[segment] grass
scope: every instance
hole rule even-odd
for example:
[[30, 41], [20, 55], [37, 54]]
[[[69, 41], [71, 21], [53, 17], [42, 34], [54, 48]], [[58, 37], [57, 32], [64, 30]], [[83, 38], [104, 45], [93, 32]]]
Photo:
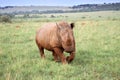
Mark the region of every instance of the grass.
[[[23, 19], [17, 20], [19, 19], [14, 19], [12, 23], [0, 23], [0, 80], [48, 80], [46, 79], [53, 80], [120, 80], [120, 27], [120, 18], [118, 15], [120, 12], [115, 12], [111, 11], [109, 12], [97, 12], [79, 13], [75, 13], [76, 14], [75, 16], [74, 13], [61, 14], [54, 14], [55, 16], [60, 15], [68, 16], [67, 18], [63, 18], [65, 20], [69, 22], [75, 22], [76, 26], [75, 27], [74, 32], [76, 43], [76, 56], [73, 62], [69, 64], [65, 65], [63, 65], [60, 63], [56, 63], [52, 60], [53, 58], [51, 52], [47, 51], [45, 51], [46, 59], [43, 60], [40, 58], [38, 49], [35, 43], [35, 37], [36, 29], [38, 28], [43, 24], [50, 21], [51, 22], [58, 21], [62, 20], [62, 18], [44, 18], [31, 19], [26, 21]], [[87, 18], [86, 15], [90, 15]], [[45, 15], [48, 16], [48, 14]], [[67, 55], [67, 53], [64, 54]]]

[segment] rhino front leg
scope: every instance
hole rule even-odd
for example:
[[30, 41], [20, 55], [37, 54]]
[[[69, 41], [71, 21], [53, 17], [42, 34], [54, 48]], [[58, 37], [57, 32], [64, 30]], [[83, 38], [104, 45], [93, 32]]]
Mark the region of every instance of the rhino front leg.
[[67, 62], [62, 50], [59, 48], [54, 48], [54, 50], [57, 55], [60, 59], [62, 63], [63, 64], [67, 64]]
[[66, 59], [68, 63], [72, 62], [75, 57], [75, 52], [71, 52], [69, 57], [68, 55]]

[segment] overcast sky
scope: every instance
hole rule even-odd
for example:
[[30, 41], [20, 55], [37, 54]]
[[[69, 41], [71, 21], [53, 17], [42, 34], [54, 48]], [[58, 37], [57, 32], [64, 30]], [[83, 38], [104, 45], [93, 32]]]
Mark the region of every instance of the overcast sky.
[[23, 6], [34, 5], [45, 6], [43, 5], [48, 6], [70, 6], [82, 4], [97, 4], [101, 3], [99, 4], [104, 3], [113, 3], [120, 2], [120, 0], [0, 0], [0, 6]]

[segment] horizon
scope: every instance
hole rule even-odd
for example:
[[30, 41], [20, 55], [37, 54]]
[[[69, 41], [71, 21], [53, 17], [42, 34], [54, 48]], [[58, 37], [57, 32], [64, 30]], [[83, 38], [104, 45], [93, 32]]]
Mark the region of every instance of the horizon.
[[72, 6], [76, 5], [89, 4], [102, 4], [107, 3], [105, 4], [112, 3], [119, 3], [120, 1], [118, 0], [109, 0], [111, 1], [107, 0], [98, 0], [100, 1], [90, 0], [83, 1], [77, 0], [73, 0], [75, 1], [71, 0], [63, 1], [64, 0], [59, 1], [53, 0], [47, 0], [43, 1], [39, 0], [36, 1], [32, 0], [26, 0], [28, 1], [20, 0], [22, 1], [12, 0], [13, 1], [9, 0], [1, 0], [0, 3], [0, 7], [11, 6]]

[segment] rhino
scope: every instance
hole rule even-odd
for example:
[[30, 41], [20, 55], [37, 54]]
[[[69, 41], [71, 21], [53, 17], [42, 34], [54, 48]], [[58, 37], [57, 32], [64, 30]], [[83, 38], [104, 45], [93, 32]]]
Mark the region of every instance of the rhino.
[[[58, 22], [57, 23], [55, 22], [47, 23], [40, 27], [40, 29], [38, 29], [36, 34], [36, 38], [35, 38], [37, 46], [38, 46], [41, 58], [45, 58], [44, 49], [49, 50], [47, 51], [51, 51], [55, 61], [61, 61], [63, 65], [64, 64], [72, 62], [75, 56], [75, 40], [73, 32], [74, 24], [75, 23], [72, 23], [68, 24], [70, 23], [63, 21]], [[64, 51], [71, 54], [70, 55], [70, 56], [65, 57], [65, 55], [63, 53]]]

